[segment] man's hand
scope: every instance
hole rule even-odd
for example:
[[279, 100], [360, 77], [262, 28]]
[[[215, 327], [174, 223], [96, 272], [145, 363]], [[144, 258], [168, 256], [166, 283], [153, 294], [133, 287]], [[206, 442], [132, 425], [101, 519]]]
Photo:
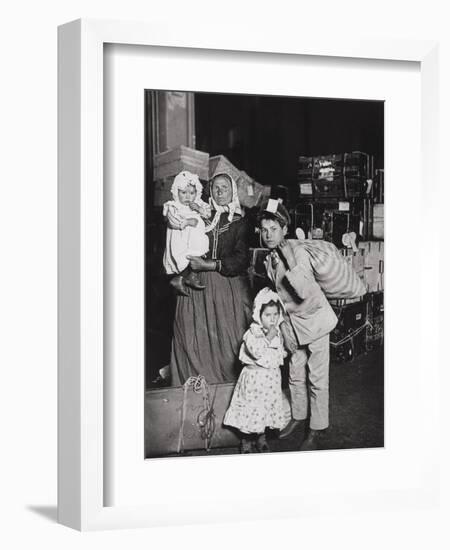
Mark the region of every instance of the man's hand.
[[200, 257], [187, 255], [186, 257], [190, 262], [190, 266], [193, 271], [198, 272], [211, 271], [215, 271], [217, 265], [215, 260], [208, 259], [204, 259]]
[[292, 269], [296, 267], [296, 261], [292, 247], [288, 240], [282, 240], [278, 247], [278, 250], [280, 254], [285, 259], [289, 269]]

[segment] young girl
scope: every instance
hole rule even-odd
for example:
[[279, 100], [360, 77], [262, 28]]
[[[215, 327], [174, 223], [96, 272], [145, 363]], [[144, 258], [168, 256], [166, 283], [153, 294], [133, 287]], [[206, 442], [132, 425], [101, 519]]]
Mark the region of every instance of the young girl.
[[202, 218], [209, 218], [211, 214], [211, 209], [209, 205], [201, 200], [202, 186], [198, 176], [187, 171], [182, 171], [175, 177], [171, 189], [173, 199], [163, 204], [163, 214], [166, 218], [170, 214], [175, 223], [167, 225], [166, 246], [163, 259], [163, 264], [167, 274], [176, 274], [169, 283], [182, 295], [188, 295], [185, 288], [184, 283], [194, 289], [201, 290], [205, 288], [200, 282], [197, 274], [190, 269], [188, 255], [201, 256], [207, 252], [209, 247], [209, 241], [205, 233], [205, 224]]
[[265, 428], [278, 429], [284, 428], [289, 421], [289, 405], [282, 392], [280, 367], [283, 363], [284, 358], [287, 354], [283, 346], [283, 341], [279, 327], [282, 318], [282, 306], [277, 294], [269, 289], [264, 287], [257, 295], [254, 302], [253, 315], [253, 321], [250, 327], [244, 335], [239, 357], [244, 366], [238, 379], [230, 405], [224, 417], [224, 424], [235, 427], [242, 432], [241, 453], [251, 453], [252, 441], [256, 441], [256, 447], [261, 452], [266, 452], [270, 450], [265, 437]]

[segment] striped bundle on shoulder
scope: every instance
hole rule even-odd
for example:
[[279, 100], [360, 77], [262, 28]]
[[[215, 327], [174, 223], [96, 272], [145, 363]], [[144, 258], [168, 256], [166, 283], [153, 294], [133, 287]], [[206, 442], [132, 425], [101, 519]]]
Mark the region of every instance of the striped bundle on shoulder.
[[340, 253], [336, 246], [330, 242], [321, 240], [304, 240], [300, 241], [301, 245], [308, 253], [315, 278], [327, 298], [342, 299], [356, 298], [364, 295], [366, 292], [365, 286], [351, 265]]

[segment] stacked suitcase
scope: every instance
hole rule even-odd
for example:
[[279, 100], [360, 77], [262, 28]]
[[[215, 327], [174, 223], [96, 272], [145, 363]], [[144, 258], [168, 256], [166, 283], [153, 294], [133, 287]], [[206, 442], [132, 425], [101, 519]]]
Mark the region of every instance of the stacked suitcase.
[[215, 175], [221, 173], [227, 173], [233, 178], [236, 183], [240, 205], [246, 208], [252, 208], [258, 206], [266, 197], [270, 197], [270, 186], [265, 186], [259, 183], [250, 176], [245, 171], [237, 169], [224, 155], [219, 155], [209, 158], [209, 180]]
[[167, 200], [172, 200], [171, 187], [174, 179], [177, 174], [184, 170], [197, 174], [201, 180], [207, 181], [209, 177], [209, 154], [201, 151], [195, 150], [185, 146], [179, 146], [154, 156], [154, 162], [153, 178], [154, 182], [154, 206], [159, 207], [163, 205]]
[[[383, 317], [378, 306], [373, 307], [373, 303], [378, 303], [383, 296], [384, 278], [384, 170], [374, 170], [373, 157], [361, 151], [315, 156], [300, 156], [298, 163], [298, 202], [293, 212], [294, 225], [301, 228], [307, 238], [327, 240], [334, 243], [348, 259], [364, 283], [368, 293], [363, 299], [331, 301], [332, 305], [339, 317], [338, 325], [331, 335], [333, 357], [340, 360], [349, 360], [382, 341], [383, 327]], [[355, 233], [357, 240], [356, 249], [346, 248], [343, 239], [350, 233]]]
[[367, 240], [371, 238], [373, 229], [372, 209], [373, 195], [373, 157], [360, 151], [355, 151], [350, 153], [334, 154], [308, 157], [300, 155], [298, 163], [298, 191], [299, 201], [295, 210], [296, 226], [301, 226], [307, 237], [329, 240], [338, 247], [342, 247], [342, 235], [349, 232], [354, 232], [360, 239]]
[[324, 155], [312, 157], [299, 156], [298, 173], [299, 193], [302, 198], [317, 200], [363, 198], [371, 196], [373, 180], [373, 157], [360, 151], [348, 153]]
[[342, 238], [345, 233], [353, 232], [362, 239], [367, 240], [370, 234], [371, 221], [369, 215], [370, 210], [366, 200], [354, 200], [350, 201], [335, 199], [337, 200], [300, 202], [296, 207], [293, 215], [295, 227], [300, 227], [303, 231], [306, 237], [312, 239], [323, 239], [332, 242], [340, 249], [343, 245]]

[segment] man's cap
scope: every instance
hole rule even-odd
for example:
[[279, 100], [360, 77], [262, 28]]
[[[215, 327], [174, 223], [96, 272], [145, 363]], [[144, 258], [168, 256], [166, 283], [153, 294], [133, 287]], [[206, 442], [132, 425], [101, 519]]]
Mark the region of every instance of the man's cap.
[[262, 204], [260, 210], [258, 214], [258, 220], [259, 222], [265, 213], [269, 213], [283, 225], [289, 226], [291, 222], [291, 219], [287, 209], [282, 203], [279, 199], [266, 199]]

